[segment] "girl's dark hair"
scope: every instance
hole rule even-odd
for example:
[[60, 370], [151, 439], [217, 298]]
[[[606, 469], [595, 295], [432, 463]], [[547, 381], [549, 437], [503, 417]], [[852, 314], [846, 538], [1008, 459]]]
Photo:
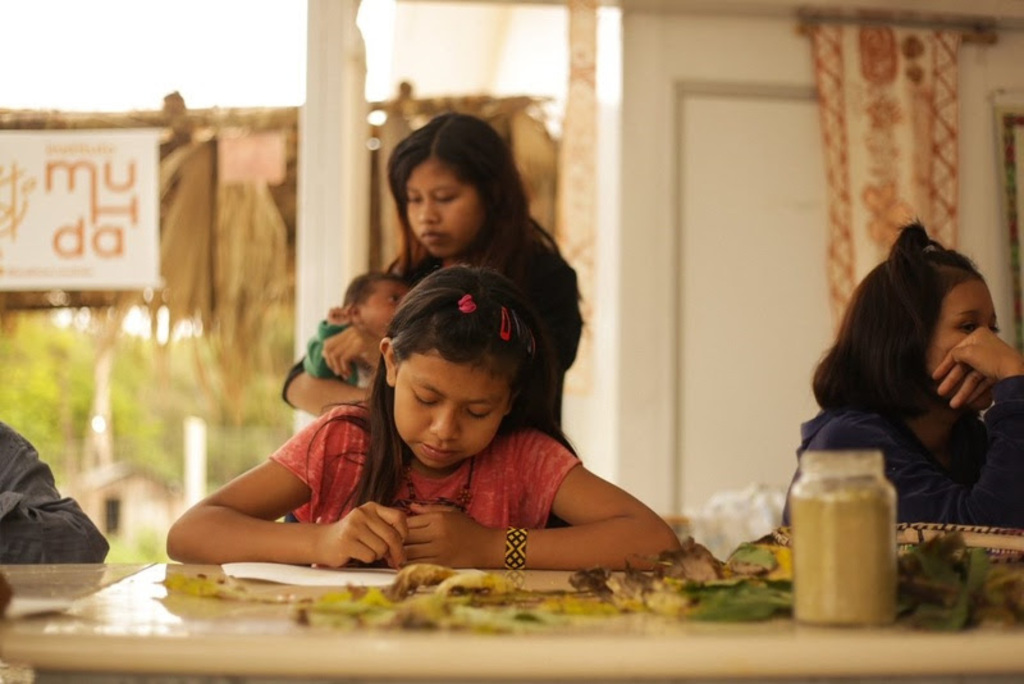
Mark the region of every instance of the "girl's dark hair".
[[508, 145], [487, 122], [468, 114], [446, 113], [437, 116], [404, 139], [393, 151], [388, 162], [388, 179], [391, 192], [397, 206], [403, 239], [399, 254], [391, 268], [406, 277], [417, 270], [430, 255], [413, 233], [408, 217], [407, 183], [414, 169], [429, 158], [437, 159], [450, 169], [459, 180], [475, 187], [485, 208], [485, 221], [475, 241], [461, 257], [465, 263], [492, 268], [504, 274], [525, 290], [525, 280], [530, 258], [537, 248], [559, 253], [554, 239], [530, 217], [527, 197], [522, 180]]
[[[452, 363], [480, 365], [508, 377], [513, 398], [511, 410], [502, 420], [497, 434], [528, 428], [538, 429], [574, 451], [559, 426], [555, 409], [557, 381], [553, 355], [534, 310], [512, 281], [491, 269], [465, 266], [453, 266], [436, 271], [425, 278], [404, 297], [388, 329], [396, 362], [401, 363], [412, 355], [435, 352]], [[391, 502], [395, 497], [412, 454], [397, 432], [394, 413], [394, 388], [387, 384], [385, 364], [382, 359], [374, 377], [368, 401], [370, 444], [356, 494], [357, 506], [370, 501]], [[464, 314], [459, 303], [468, 294], [476, 309]]]
[[814, 375], [813, 388], [816, 400], [823, 409], [852, 407], [901, 418], [921, 416], [934, 394], [934, 383], [927, 372], [926, 355], [940, 315], [943, 298], [956, 286], [971, 279], [985, 281], [972, 261], [956, 251], [947, 249], [928, 237], [926, 230], [917, 222], [902, 228], [887, 259], [872, 270], [856, 288], [846, 311], [834, 345], [821, 360]]

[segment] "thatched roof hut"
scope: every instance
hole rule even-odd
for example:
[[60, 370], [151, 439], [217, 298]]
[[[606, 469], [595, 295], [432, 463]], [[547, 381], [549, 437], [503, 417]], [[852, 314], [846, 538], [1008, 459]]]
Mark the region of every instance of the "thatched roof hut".
[[[0, 292], [0, 323], [8, 322], [4, 312], [62, 307], [107, 308], [118, 321], [131, 307], [166, 308], [171, 326], [186, 320], [202, 330], [214, 353], [227, 403], [238, 405], [253, 363], [258, 363], [252, 341], [261, 339], [271, 311], [294, 307], [297, 183], [298, 108], [188, 109], [180, 93], [167, 95], [161, 110], [120, 113], [88, 113], [0, 110], [0, 129], [43, 130], [154, 128], [162, 130], [160, 149], [160, 265], [163, 287], [156, 291], [92, 291]], [[485, 96], [415, 99], [409, 86], [404, 84], [396, 99], [371, 105], [387, 113], [387, 120], [379, 126], [367, 125], [367, 159], [371, 190], [367, 268], [384, 268], [397, 252], [397, 220], [384, 176], [387, 154], [406, 134], [439, 112], [452, 110], [473, 113], [491, 122], [512, 146], [531, 194], [532, 212], [545, 226], [555, 230], [557, 143], [544, 124], [538, 100], [526, 97], [494, 98]], [[266, 176], [239, 181], [225, 173], [226, 158], [240, 141], [271, 138], [283, 151], [277, 160], [282, 168]]]
[[[0, 110], [0, 129], [41, 130], [152, 128], [163, 130], [160, 147], [161, 247], [161, 269], [165, 290], [148, 296], [149, 302], [166, 303], [171, 308], [172, 318], [197, 317], [205, 324], [211, 324], [217, 309], [213, 292], [215, 282], [224, 285], [226, 276], [218, 271], [231, 263], [217, 263], [214, 249], [220, 225], [221, 253], [236, 243], [243, 250], [267, 248], [262, 240], [241, 241], [239, 203], [250, 202], [271, 243], [287, 248], [278, 250], [281, 263], [268, 273], [272, 281], [250, 284], [273, 291], [275, 297], [290, 294], [296, 211], [296, 168], [297, 108], [187, 110], [179, 93], [166, 96], [163, 110], [120, 113], [83, 113]], [[219, 188], [216, 170], [216, 148], [219, 140], [269, 131], [284, 137], [286, 173], [280, 184], [260, 188], [251, 182], [245, 190]], [[0, 315], [6, 310], [60, 307], [105, 307], [141, 302], [144, 293], [99, 291], [52, 291], [48, 292], [0, 292]], [[265, 202], [242, 197], [265, 195]]]

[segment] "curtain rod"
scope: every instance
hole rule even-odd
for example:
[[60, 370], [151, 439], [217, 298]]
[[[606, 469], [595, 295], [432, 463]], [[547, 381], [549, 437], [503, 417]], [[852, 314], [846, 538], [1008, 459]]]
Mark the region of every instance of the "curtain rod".
[[802, 10], [797, 12], [799, 23], [797, 29], [800, 34], [807, 35], [818, 25], [833, 23], [866, 26], [886, 25], [911, 28], [956, 31], [960, 33], [962, 42], [989, 45], [999, 42], [995, 22], [992, 18], [978, 17], [955, 17], [897, 12], [875, 11], [850, 14]]

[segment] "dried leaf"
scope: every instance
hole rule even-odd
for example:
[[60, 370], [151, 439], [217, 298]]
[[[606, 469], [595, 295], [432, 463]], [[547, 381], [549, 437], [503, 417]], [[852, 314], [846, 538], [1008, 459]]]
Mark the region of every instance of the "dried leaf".
[[696, 542], [691, 537], [682, 542], [682, 547], [678, 550], [664, 552], [657, 557], [658, 568], [655, 573], [661, 577], [702, 582], [723, 578], [723, 563], [715, 558], [707, 548]]

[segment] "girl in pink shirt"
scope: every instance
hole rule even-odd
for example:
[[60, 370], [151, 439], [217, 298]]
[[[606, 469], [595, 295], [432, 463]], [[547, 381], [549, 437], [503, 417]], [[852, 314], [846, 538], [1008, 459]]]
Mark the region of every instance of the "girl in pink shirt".
[[[201, 563], [265, 561], [333, 566], [382, 562], [394, 567], [417, 561], [457, 567], [563, 569], [636, 566], [663, 550], [679, 548], [678, 538], [663, 520], [640, 501], [585, 469], [558, 425], [555, 409], [557, 381], [552, 356], [533, 310], [510, 281], [493, 270], [454, 265], [429, 275], [405, 297], [380, 345], [382, 357], [366, 407], [340, 405], [291, 438], [263, 464], [242, 475], [187, 511], [169, 530], [167, 552], [176, 560]], [[277, 520], [293, 509], [300, 524], [280, 525]], [[551, 514], [568, 523], [568, 527], [544, 528]]]

